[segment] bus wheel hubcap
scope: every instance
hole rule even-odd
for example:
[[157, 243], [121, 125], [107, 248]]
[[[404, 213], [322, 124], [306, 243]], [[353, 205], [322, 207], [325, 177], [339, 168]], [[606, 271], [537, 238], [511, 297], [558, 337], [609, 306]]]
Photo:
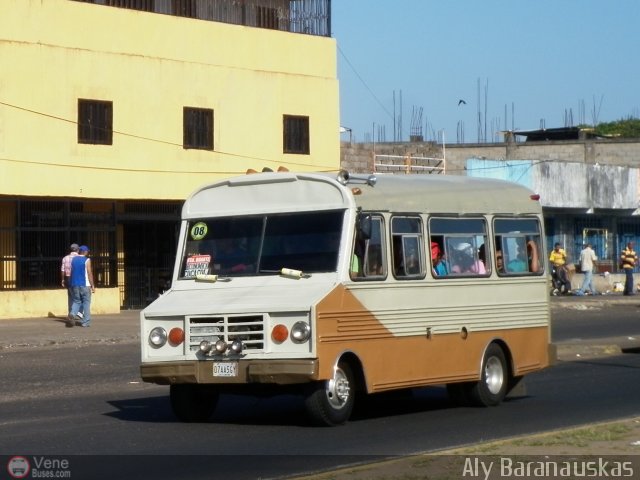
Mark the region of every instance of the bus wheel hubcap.
[[485, 368], [485, 379], [488, 390], [494, 395], [499, 393], [502, 387], [504, 380], [504, 373], [502, 364], [498, 358], [494, 357], [490, 357], [487, 361]]
[[330, 404], [333, 408], [341, 408], [345, 405], [349, 398], [350, 391], [350, 387], [348, 379], [344, 372], [339, 368], [337, 368], [334, 375], [334, 378], [329, 381], [327, 387], [327, 397]]

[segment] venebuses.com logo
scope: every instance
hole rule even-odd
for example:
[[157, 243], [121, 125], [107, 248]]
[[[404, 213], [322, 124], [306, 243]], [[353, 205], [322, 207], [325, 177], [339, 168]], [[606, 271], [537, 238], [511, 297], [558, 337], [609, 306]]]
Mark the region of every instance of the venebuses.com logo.
[[14, 456], [9, 459], [7, 466], [7, 470], [9, 474], [12, 478], [19, 479], [26, 478], [29, 473], [31, 469], [30, 463], [25, 457], [21, 456]]
[[34, 456], [28, 458], [24, 456], [12, 456], [7, 463], [7, 471], [12, 479], [22, 479], [27, 478], [30, 474], [30, 478], [71, 478], [70, 461], [65, 458], [50, 458], [43, 456]]

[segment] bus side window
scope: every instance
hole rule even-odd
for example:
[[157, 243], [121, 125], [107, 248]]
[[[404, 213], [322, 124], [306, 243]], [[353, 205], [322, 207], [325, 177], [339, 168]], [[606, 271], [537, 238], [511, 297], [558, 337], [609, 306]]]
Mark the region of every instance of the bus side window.
[[522, 275], [541, 274], [544, 270], [544, 264], [540, 260], [541, 243], [540, 224], [536, 218], [496, 218], [494, 221], [496, 253], [500, 252], [503, 260], [503, 269], [496, 257], [496, 262], [499, 275]]
[[432, 249], [432, 265], [434, 276], [438, 277], [471, 276], [489, 276], [491, 269], [491, 264], [489, 260], [491, 253], [491, 247], [488, 240], [486, 220], [482, 217], [472, 218], [459, 218], [431, 217], [429, 221], [430, 238]]
[[422, 227], [421, 219], [417, 217], [398, 217], [393, 217], [391, 222], [392, 236], [393, 268], [394, 276], [399, 279], [412, 279], [424, 277], [424, 263]]
[[384, 245], [384, 237], [383, 220], [381, 216], [377, 215], [372, 215], [371, 222], [371, 231], [368, 239], [361, 238], [360, 235], [356, 235], [350, 269], [350, 276], [352, 280], [380, 280], [386, 278], [386, 258]]

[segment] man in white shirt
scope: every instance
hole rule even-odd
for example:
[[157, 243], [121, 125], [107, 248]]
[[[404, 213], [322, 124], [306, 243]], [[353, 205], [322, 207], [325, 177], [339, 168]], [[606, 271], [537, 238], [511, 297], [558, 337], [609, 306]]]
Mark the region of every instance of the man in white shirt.
[[576, 293], [576, 295], [585, 295], [586, 291], [589, 291], [593, 296], [598, 294], [593, 284], [593, 273], [594, 263], [598, 260], [592, 248], [591, 244], [588, 243], [580, 254], [580, 268], [584, 275], [584, 279], [581, 288]]

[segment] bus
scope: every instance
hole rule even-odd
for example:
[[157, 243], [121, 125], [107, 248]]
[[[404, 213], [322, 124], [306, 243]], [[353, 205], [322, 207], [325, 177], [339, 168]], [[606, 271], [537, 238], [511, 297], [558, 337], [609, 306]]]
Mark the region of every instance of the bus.
[[549, 330], [548, 268], [541, 253], [546, 250], [539, 196], [521, 185], [501, 180], [440, 175], [352, 175], [342, 170], [339, 174], [279, 172], [251, 173], [201, 187], [189, 196], [183, 207], [178, 249], [170, 288], [140, 313], [141, 376], [144, 381], [169, 386], [169, 401], [178, 420], [199, 423], [211, 419], [221, 394], [270, 395], [295, 392], [301, 397], [312, 423], [332, 426], [348, 422], [357, 398], [381, 392], [444, 385], [455, 403], [497, 406], [526, 374], [546, 368], [555, 357]]

